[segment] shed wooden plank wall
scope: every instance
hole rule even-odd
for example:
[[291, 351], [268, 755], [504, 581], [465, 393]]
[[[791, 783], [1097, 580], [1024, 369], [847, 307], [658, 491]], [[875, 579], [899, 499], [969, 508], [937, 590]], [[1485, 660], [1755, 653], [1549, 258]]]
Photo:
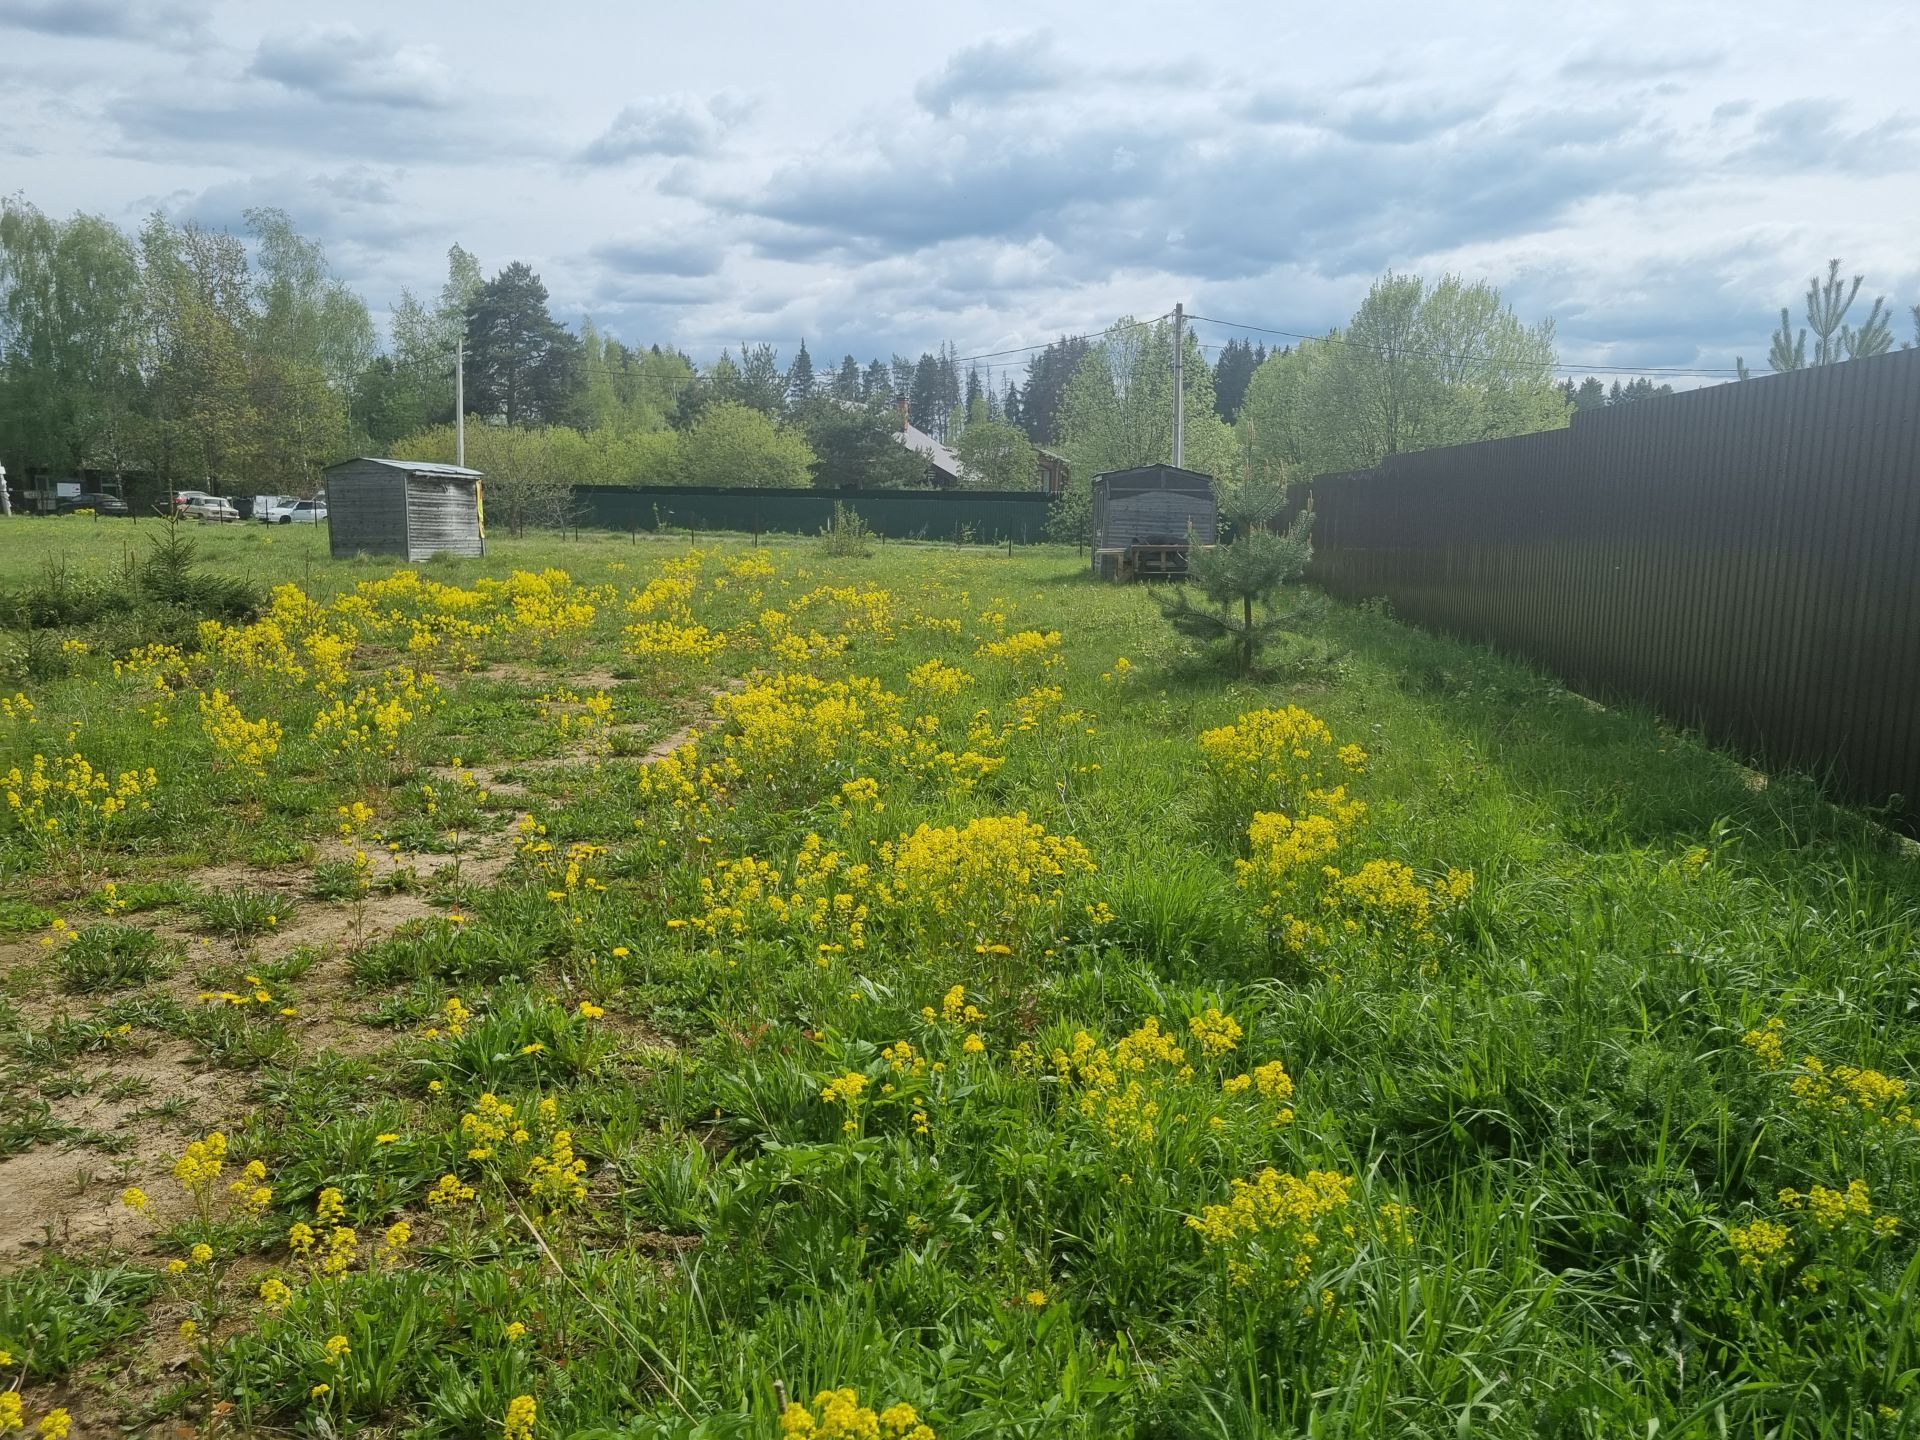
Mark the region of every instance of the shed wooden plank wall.
[[1108, 495], [1100, 517], [1096, 546], [1115, 547], [1143, 543], [1178, 543], [1186, 540], [1190, 528], [1199, 544], [1213, 543], [1216, 536], [1216, 509], [1213, 497], [1172, 490], [1160, 489], [1137, 493]]
[[357, 553], [410, 555], [403, 473], [380, 465], [352, 464], [331, 468], [326, 475], [329, 509], [330, 552], [335, 557], [350, 557]]
[[407, 478], [408, 557], [412, 560], [423, 560], [440, 553], [479, 557], [484, 554], [484, 542], [479, 532], [474, 483], [450, 481], [430, 476], [415, 476]]

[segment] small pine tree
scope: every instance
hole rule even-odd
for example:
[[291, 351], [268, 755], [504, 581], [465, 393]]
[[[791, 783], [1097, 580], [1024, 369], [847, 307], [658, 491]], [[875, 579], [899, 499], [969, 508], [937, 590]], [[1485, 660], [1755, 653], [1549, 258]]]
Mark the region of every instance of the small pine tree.
[[1285, 484], [1276, 476], [1246, 480], [1222, 500], [1221, 512], [1235, 532], [1230, 543], [1190, 552], [1188, 579], [1212, 608], [1194, 605], [1185, 584], [1159, 602], [1164, 616], [1179, 634], [1208, 641], [1225, 640], [1239, 674], [1253, 673], [1261, 647], [1295, 618], [1296, 611], [1276, 612], [1272, 604], [1281, 587], [1303, 574], [1312, 557], [1312, 509], [1303, 510], [1283, 532], [1270, 525], [1285, 501]]

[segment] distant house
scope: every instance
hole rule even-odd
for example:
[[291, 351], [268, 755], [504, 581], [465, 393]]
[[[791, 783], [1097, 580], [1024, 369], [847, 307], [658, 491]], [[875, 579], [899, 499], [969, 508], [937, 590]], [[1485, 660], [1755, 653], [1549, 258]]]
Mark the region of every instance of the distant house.
[[1067, 488], [1069, 480], [1069, 463], [1064, 455], [1044, 447], [1036, 447], [1036, 454], [1038, 487], [1050, 495], [1061, 495]]
[[417, 562], [441, 553], [471, 556], [485, 555], [481, 472], [448, 464], [363, 457], [331, 465], [324, 470], [331, 554], [338, 559], [360, 552], [398, 554]]
[[895, 432], [895, 439], [906, 448], [926, 457], [928, 483], [936, 488], [952, 488], [961, 483], [965, 472], [954, 452], [946, 445], [905, 420], [903, 405], [900, 429]]

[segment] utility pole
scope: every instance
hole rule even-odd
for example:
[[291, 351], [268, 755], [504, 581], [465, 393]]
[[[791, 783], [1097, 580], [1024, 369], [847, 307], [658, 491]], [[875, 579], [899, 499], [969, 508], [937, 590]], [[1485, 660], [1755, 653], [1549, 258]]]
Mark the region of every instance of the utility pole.
[[1173, 310], [1173, 391], [1172, 464], [1176, 467], [1183, 467], [1184, 421], [1183, 371], [1184, 367], [1184, 317], [1183, 304], [1177, 302]]
[[464, 339], [463, 335], [456, 340], [456, 417], [455, 421], [456, 441], [456, 464], [464, 468], [464, 379], [463, 375]]

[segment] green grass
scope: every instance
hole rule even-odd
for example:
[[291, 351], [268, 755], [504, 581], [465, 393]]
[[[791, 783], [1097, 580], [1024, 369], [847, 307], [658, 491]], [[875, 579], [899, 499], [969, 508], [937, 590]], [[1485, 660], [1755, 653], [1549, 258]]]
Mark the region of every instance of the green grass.
[[[906, 1400], [947, 1436], [1892, 1436], [1913, 1422], [1920, 1132], [1901, 1112], [1920, 1064], [1920, 909], [1909, 847], [1794, 776], [1761, 777], [1643, 713], [1598, 708], [1532, 671], [1364, 610], [1327, 608], [1253, 682], [1230, 680], [1171, 636], [1146, 590], [1093, 584], [1072, 553], [882, 544], [865, 557], [731, 544], [697, 562], [689, 613], [637, 598], [686, 541], [496, 540], [489, 558], [416, 567], [444, 586], [560, 566], [594, 614], [543, 630], [496, 597], [467, 671], [445, 649], [455, 607], [381, 598], [406, 623], [366, 620], [343, 688], [213, 656], [191, 660], [165, 719], [97, 646], [28, 688], [38, 722], [0, 731], [0, 770], [47, 752], [72, 721], [96, 766], [156, 768], [151, 804], [73, 841], [0, 833], [8, 929], [30, 936], [114, 879], [120, 906], [65, 944], [58, 997], [21, 966], [4, 1026], [11, 1150], [72, 1139], [39, 1101], [167, 1036], [248, 1086], [236, 1115], [178, 1106], [163, 1082], [143, 1093], [169, 1125], [226, 1125], [231, 1148], [207, 1213], [153, 1237], [172, 1255], [205, 1237], [217, 1259], [168, 1286], [165, 1313], [222, 1322], [205, 1356], [214, 1393], [254, 1426], [486, 1433], [520, 1393], [539, 1398], [541, 1434], [775, 1435], [774, 1396], [850, 1385], [874, 1408]], [[1284, 873], [1273, 904], [1304, 921], [1295, 943], [1239, 877], [1254, 812], [1325, 804], [1211, 779], [1197, 737], [1249, 711], [1292, 704], [1367, 752], [1330, 864], [1400, 861], [1423, 887], [1470, 869], [1473, 891], [1416, 931], [1337, 893], [1314, 864]], [[644, 793], [635, 756], [755, 668], [872, 681], [900, 702], [894, 720], [837, 709], [747, 738], [737, 724], [702, 741], [692, 801]], [[929, 869], [879, 883], [916, 829], [1019, 815], [1083, 846], [1094, 868], [1010, 883], [1019, 866], [991, 846], [937, 904]], [[235, 527], [201, 536], [208, 568], [331, 601], [392, 567], [324, 558], [324, 536]], [[386, 754], [344, 754], [314, 731], [325, 704], [431, 651], [443, 691]], [[152, 992], [87, 1004], [103, 985], [159, 982], [136, 940], [177, 906], [206, 934], [220, 987], [259, 975], [270, 1005], [187, 1005]], [[1345, 1200], [1214, 1246], [1191, 1224], [1264, 1173], [1337, 1173]], [[106, 523], [0, 522], [0, 569], [56, 539], [74, 566], [109, 563], [124, 536]], [[338, 1186], [359, 1250], [341, 1277], [311, 1277], [284, 1237]], [[258, 775], [218, 748], [192, 697], [215, 686], [284, 734]], [[729, 637], [710, 664], [634, 654], [624, 628], [671, 613]], [[562, 683], [613, 698], [611, 744], [580, 748], [538, 698]], [[280, 938], [299, 910], [354, 917], [344, 958]], [[1059, 663], [1025, 669], [979, 650], [1019, 630], [1060, 631]], [[583, 1164], [583, 1196], [529, 1185], [561, 1128]], [[245, 861], [304, 868], [265, 885], [186, 889], [200, 870]], [[257, 1158], [274, 1188], [264, 1216], [236, 1215], [225, 1186]], [[1873, 1209], [1822, 1224], [1811, 1194], [1855, 1181]], [[973, 677], [950, 695], [909, 678], [933, 657]], [[432, 917], [380, 920], [417, 883], [435, 898]], [[971, 749], [1004, 763], [962, 785], [946, 755]], [[1240, 1028], [1219, 1054], [1199, 1042], [1216, 1008]], [[454, 758], [489, 770], [497, 794], [449, 778]], [[451, 1207], [427, 1202], [445, 1174], [476, 1193]], [[821, 1094], [849, 1073], [866, 1077], [857, 1106]], [[1292, 1093], [1238, 1084], [1280, 1061]], [[1757, 1252], [1753, 1224], [1783, 1225], [1787, 1250]], [[1782, 1020], [1779, 1063], [1744, 1036]], [[376, 1254], [388, 1224], [413, 1227], [398, 1258]], [[284, 1309], [258, 1305], [265, 1275], [292, 1286]], [[1881, 1074], [1825, 1094], [1839, 1064]], [[347, 1335], [352, 1363], [326, 1369], [330, 1335]], [[178, 1195], [167, 1161], [136, 1182]], [[484, 1094], [515, 1110], [489, 1138]], [[340, 1048], [299, 1043], [319, 1019]], [[744, 886], [747, 857], [778, 878]], [[203, 1390], [160, 1407], [198, 1413]]]
[[61, 948], [58, 963], [62, 981], [68, 991], [83, 994], [142, 985], [169, 974], [179, 957], [178, 947], [167, 943], [152, 931], [134, 924], [106, 923], [83, 927]]

